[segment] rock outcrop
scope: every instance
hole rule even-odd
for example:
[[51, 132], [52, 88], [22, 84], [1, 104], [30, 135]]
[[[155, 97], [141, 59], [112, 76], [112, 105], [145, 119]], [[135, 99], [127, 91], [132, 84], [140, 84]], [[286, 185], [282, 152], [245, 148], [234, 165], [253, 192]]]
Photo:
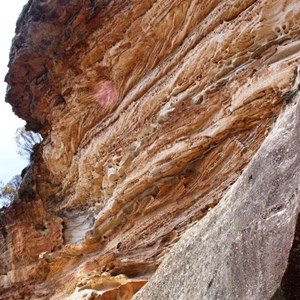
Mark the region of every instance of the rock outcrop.
[[[151, 280], [140, 294], [134, 298], [138, 300], [167, 299], [271, 299], [279, 286], [287, 266], [289, 254], [293, 241], [297, 219], [300, 209], [300, 197], [299, 193], [300, 181], [300, 131], [300, 95], [297, 95], [297, 102], [286, 109], [269, 135], [247, 168], [221, 201], [219, 205], [185, 234], [172, 250], [169, 256], [161, 265]], [[294, 293], [290, 293], [286, 299], [298, 299]], [[288, 287], [283, 285], [283, 294]], [[300, 263], [295, 261], [292, 265], [296, 266]], [[292, 276], [299, 280], [299, 276]]]
[[[300, 2], [296, 0], [281, 1], [227, 0], [196, 1], [192, 0], [125, 1], [87, 0], [30, 0], [19, 18], [10, 54], [7, 99], [15, 113], [27, 122], [27, 129], [39, 132], [43, 137], [42, 145], [37, 146], [20, 188], [20, 200], [1, 212], [0, 251], [0, 299], [130, 299], [149, 280], [171, 248], [190, 227], [199, 222], [195, 227], [210, 239], [227, 230], [240, 233], [236, 243], [238, 250], [256, 237], [256, 228], [245, 226], [249, 223], [240, 212], [252, 192], [251, 187], [259, 187], [263, 178], [269, 177], [267, 182], [274, 182], [270, 168], [281, 164], [267, 164], [273, 148], [278, 150], [278, 159], [291, 164], [296, 154], [286, 152], [293, 132], [281, 143], [282, 149], [266, 142], [254, 159], [255, 155], [282, 112], [286, 111], [295, 116], [299, 77], [298, 67], [300, 59]], [[273, 214], [278, 215], [282, 242], [277, 248], [281, 254], [274, 284], [278, 282], [286, 266], [298, 209], [289, 209], [296, 197], [289, 204], [283, 201], [291, 198], [277, 199], [282, 205], [248, 203], [247, 209], [257, 212], [253, 226], [265, 215], [265, 223]], [[277, 195], [284, 191], [291, 196], [298, 181], [284, 169], [283, 180], [295, 180], [280, 191], [282, 184], [275, 180], [273, 193]], [[223, 246], [210, 270], [222, 259], [219, 255], [229, 254]], [[266, 186], [262, 186], [262, 200], [270, 196]], [[214, 296], [217, 291], [218, 274], [213, 275]], [[197, 261], [199, 269], [211, 263], [207, 260]], [[261, 250], [265, 251], [275, 240], [264, 242]], [[240, 254], [235, 257], [246, 268], [244, 256]], [[273, 278], [258, 277], [266, 282], [260, 286], [266, 287]], [[229, 229], [221, 226], [232, 221], [236, 226]], [[288, 211], [294, 211], [290, 219], [282, 219]], [[269, 297], [273, 287], [261, 294]], [[201, 246], [208, 251], [209, 245], [201, 242]], [[236, 198], [233, 191], [245, 195]], [[261, 270], [270, 266], [266, 261]], [[244, 185], [247, 175], [250, 182]], [[213, 209], [223, 197], [221, 204]], [[278, 134], [278, 129], [269, 139]]]

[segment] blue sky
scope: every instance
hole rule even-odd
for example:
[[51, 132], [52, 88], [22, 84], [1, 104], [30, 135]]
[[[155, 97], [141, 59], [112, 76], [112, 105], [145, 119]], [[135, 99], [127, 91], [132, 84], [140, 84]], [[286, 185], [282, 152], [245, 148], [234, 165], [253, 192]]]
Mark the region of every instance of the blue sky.
[[19, 156], [16, 151], [16, 146], [14, 140], [14, 133], [17, 128], [24, 125], [25, 123], [14, 115], [10, 105], [5, 102], [6, 83], [4, 83], [4, 78], [7, 72], [7, 66], [11, 41], [14, 36], [14, 33], [16, 21], [23, 7], [27, 2], [27, 0], [9, 0], [9, 1], [0, 1], [0, 39], [1, 43], [0, 54], [0, 110], [0, 181], [7, 182], [15, 175], [20, 173], [23, 168], [27, 165], [27, 161]]

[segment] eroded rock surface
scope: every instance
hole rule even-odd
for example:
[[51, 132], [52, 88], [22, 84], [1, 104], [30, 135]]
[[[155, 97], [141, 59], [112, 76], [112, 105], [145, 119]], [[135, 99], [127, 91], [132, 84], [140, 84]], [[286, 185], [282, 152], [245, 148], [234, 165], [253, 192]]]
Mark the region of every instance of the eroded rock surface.
[[[247, 168], [221, 201], [217, 207], [191, 229], [186, 232], [180, 241], [176, 244], [147, 285], [134, 299], [138, 300], [191, 299], [271, 299], [277, 290], [287, 266], [289, 254], [294, 237], [297, 218], [300, 210], [300, 155], [299, 151], [300, 143], [300, 94], [296, 103], [287, 108], [272, 131]], [[298, 299], [298, 289], [299, 283], [293, 282], [299, 278], [298, 261], [294, 260], [289, 278], [285, 278], [285, 285], [291, 285], [290, 291], [283, 285], [285, 292], [283, 297], [278, 299]], [[295, 259], [295, 252], [290, 256]]]
[[0, 299], [76, 299], [80, 298], [109, 299], [129, 299], [147, 282], [171, 247], [189, 227], [199, 220], [220, 201], [251, 160], [272, 128], [282, 109], [291, 102], [298, 88], [298, 66], [300, 59], [300, 2], [295, 0], [276, 0], [272, 1], [238, 0], [185, 1], [173, 0], [96, 1], [30, 0], [19, 18], [10, 56], [7, 99], [17, 115], [26, 120], [28, 129], [40, 132], [44, 139], [33, 157], [33, 164], [25, 176], [21, 189], [21, 200], [2, 213], [0, 237]]

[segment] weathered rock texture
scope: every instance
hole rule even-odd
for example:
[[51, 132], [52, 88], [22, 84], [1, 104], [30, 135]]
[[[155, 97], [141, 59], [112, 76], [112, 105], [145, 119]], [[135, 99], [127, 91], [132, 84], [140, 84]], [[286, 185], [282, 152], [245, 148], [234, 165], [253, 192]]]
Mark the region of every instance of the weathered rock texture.
[[[158, 270], [146, 287], [134, 299], [138, 300], [165, 299], [271, 299], [280, 283], [287, 266], [289, 253], [294, 237], [296, 223], [300, 208], [300, 197], [299, 193], [300, 181], [300, 96], [297, 96], [297, 104], [291, 106], [285, 111], [257, 154], [235, 184], [228, 192], [217, 207], [185, 234], [183, 238], [175, 245], [168, 257], [160, 266]], [[300, 279], [297, 270], [287, 282], [288, 286], [294, 279]], [[283, 299], [299, 299], [299, 294], [294, 293]], [[293, 283], [295, 290], [299, 288], [299, 284]], [[295, 261], [292, 265], [298, 267], [299, 261]]]
[[[21, 201], [2, 212], [0, 242], [0, 299], [128, 299], [147, 282], [171, 247], [185, 231], [216, 205], [240, 175], [262, 144], [283, 108], [291, 102], [297, 89], [298, 66], [300, 59], [300, 2], [296, 0], [257, 1], [253, 0], [215, 0], [207, 1], [157, 0], [92, 1], [82, 0], [30, 0], [19, 18], [10, 56], [7, 99], [15, 113], [27, 121], [27, 128], [41, 133], [44, 139], [33, 155], [33, 163], [28, 169], [20, 189]], [[285, 248], [280, 248], [281, 253], [289, 250], [293, 222], [286, 221], [285, 226], [289, 231]], [[259, 165], [255, 173], [263, 177], [269, 176]], [[268, 206], [262, 208], [261, 215], [269, 216]]]

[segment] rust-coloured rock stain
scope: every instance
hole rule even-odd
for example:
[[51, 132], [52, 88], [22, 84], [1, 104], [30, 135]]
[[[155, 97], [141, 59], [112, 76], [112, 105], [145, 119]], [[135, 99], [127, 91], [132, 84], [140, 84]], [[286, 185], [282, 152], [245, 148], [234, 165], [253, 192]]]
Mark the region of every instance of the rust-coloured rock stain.
[[0, 211], [0, 299], [110, 299], [128, 300], [153, 274], [170, 248], [180, 239], [183, 233], [218, 203], [250, 162], [272, 128], [284, 105], [291, 100], [300, 62], [300, 0], [257, 1], [253, 0], [212, 0], [208, 1], [176, 0], [95, 1], [31, 0], [24, 8], [17, 25], [10, 56], [6, 101], [11, 104], [15, 113], [26, 121], [28, 130], [38, 131], [43, 137], [43, 142], [36, 148], [32, 162], [23, 178], [21, 198], [8, 208]]

